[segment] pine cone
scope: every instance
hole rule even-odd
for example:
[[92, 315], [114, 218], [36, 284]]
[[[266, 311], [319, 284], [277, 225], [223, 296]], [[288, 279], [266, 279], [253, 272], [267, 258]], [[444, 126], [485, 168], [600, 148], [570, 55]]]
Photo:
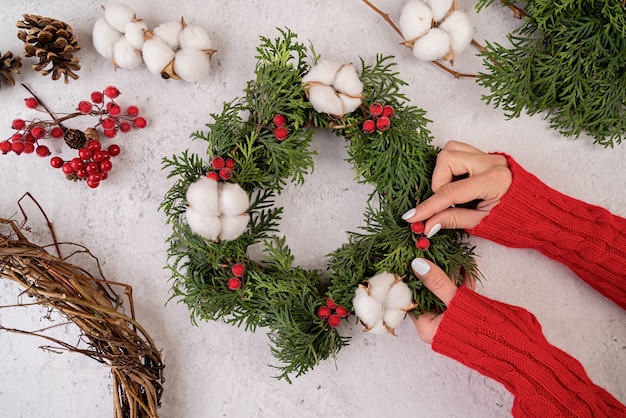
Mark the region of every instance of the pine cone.
[[22, 65], [20, 56], [14, 58], [12, 52], [8, 51], [3, 56], [0, 52], [0, 89], [2, 84], [1, 81], [4, 80], [8, 84], [12, 86], [16, 84], [13, 75], [14, 74], [19, 74], [19, 69]]
[[80, 69], [79, 59], [72, 54], [81, 49], [77, 39], [73, 34], [71, 26], [61, 21], [55, 19], [34, 15], [24, 14], [24, 21], [17, 21], [17, 27], [24, 30], [18, 31], [18, 38], [24, 42], [24, 56], [39, 58], [39, 63], [31, 66], [36, 71], [40, 71], [45, 77], [52, 72], [52, 80], [58, 80], [63, 74], [65, 83], [68, 83], [68, 76], [75, 80], [80, 77], [73, 72]]
[[81, 131], [77, 129], [66, 129], [64, 135], [64, 140], [69, 147], [75, 149], [79, 149], [85, 146], [88, 140], [87, 136]]

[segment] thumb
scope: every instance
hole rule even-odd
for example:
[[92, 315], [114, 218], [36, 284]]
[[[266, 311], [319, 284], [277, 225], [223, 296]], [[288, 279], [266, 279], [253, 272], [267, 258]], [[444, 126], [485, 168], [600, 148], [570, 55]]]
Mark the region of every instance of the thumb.
[[447, 305], [448, 305], [457, 292], [457, 287], [449, 277], [436, 265], [428, 260], [420, 258], [415, 258], [411, 263], [411, 267], [415, 275], [420, 278], [426, 287], [430, 290], [442, 301]]

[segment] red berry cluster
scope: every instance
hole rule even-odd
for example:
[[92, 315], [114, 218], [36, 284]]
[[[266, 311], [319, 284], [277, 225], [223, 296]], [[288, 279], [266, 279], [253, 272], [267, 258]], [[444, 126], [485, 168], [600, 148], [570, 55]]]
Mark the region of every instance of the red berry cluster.
[[227, 285], [228, 289], [234, 291], [240, 289], [245, 271], [246, 269], [244, 264], [240, 263], [237, 263], [231, 266], [231, 270], [233, 277], [228, 278]]
[[327, 320], [330, 327], [332, 328], [336, 328], [341, 324], [342, 318], [346, 318], [349, 314], [348, 310], [345, 307], [335, 304], [329, 297], [326, 301], [325, 305], [320, 306], [317, 310], [317, 314], [319, 318], [323, 320]]
[[208, 178], [217, 181], [221, 180], [226, 181], [230, 180], [232, 178], [233, 172], [235, 165], [235, 161], [231, 158], [225, 158], [218, 156], [213, 158], [211, 162], [211, 166], [212, 170], [207, 173], [206, 176]]
[[95, 140], [91, 140], [82, 148], [78, 149], [78, 156], [66, 162], [61, 158], [57, 156], [51, 158], [50, 163], [52, 167], [61, 169], [66, 176], [71, 179], [75, 179], [86, 180], [87, 186], [91, 188], [97, 188], [102, 180], [106, 180], [109, 172], [113, 166], [110, 158], [119, 155], [121, 151], [120, 147], [115, 144], [110, 145], [107, 150], [102, 150], [100, 141]]
[[389, 105], [383, 105], [377, 102], [374, 102], [369, 107], [370, 118], [364, 121], [362, 129], [364, 133], [372, 133], [376, 131], [386, 131], [391, 126], [391, 118], [394, 116], [395, 112], [393, 107]]
[[276, 114], [273, 119], [273, 126], [274, 124], [273, 132], [275, 137], [278, 141], [282, 141], [286, 139], [289, 135], [289, 131], [285, 127], [287, 120], [286, 116], [280, 114]]
[[138, 107], [134, 105], [128, 106], [125, 113], [122, 113], [122, 107], [114, 101], [120, 94], [119, 90], [113, 86], [107, 86], [103, 92], [95, 91], [90, 94], [90, 101], [83, 101], [79, 102], [77, 109], [81, 114], [86, 114], [99, 115], [99, 125], [102, 127], [104, 135], [108, 138], [112, 138], [116, 136], [118, 131], [124, 133], [129, 132], [132, 128], [131, 122], [138, 129], [146, 128], [147, 122], [143, 117], [139, 116], [140, 111]]
[[417, 248], [421, 250], [425, 250], [429, 248], [430, 244], [430, 240], [425, 236], [423, 234], [425, 230], [425, 226], [424, 222], [419, 221], [411, 224], [411, 229], [414, 234], [419, 235], [418, 239], [417, 239], [415, 244]]

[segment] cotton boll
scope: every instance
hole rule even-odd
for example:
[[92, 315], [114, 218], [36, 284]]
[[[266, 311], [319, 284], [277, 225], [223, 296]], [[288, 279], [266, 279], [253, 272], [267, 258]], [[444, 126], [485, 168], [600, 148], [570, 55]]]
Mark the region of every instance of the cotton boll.
[[360, 96], [363, 91], [363, 85], [353, 65], [351, 64], [344, 64], [336, 73], [332, 84], [336, 91], [353, 97]]
[[388, 334], [389, 332], [388, 328], [386, 327], [382, 318], [380, 319], [379, 319], [377, 323], [365, 330], [366, 331], [373, 334], [381, 335]]
[[433, 28], [425, 35], [416, 41], [413, 47], [413, 55], [421, 61], [432, 61], [442, 59], [449, 54], [451, 48], [450, 37], [446, 32], [438, 28]]
[[468, 16], [464, 13], [460, 11], [455, 11], [440, 24], [439, 28], [447, 32], [450, 37], [452, 49], [455, 54], [460, 53], [471, 43], [473, 32], [472, 24]]
[[403, 320], [407, 312], [401, 310], [395, 309], [387, 309], [383, 315], [383, 321], [386, 326], [392, 330], [393, 330], [399, 326]]
[[133, 48], [137, 50], [141, 50], [144, 44], [145, 36], [144, 31], [148, 31], [148, 27], [144, 20], [136, 20], [126, 24], [124, 30], [124, 36], [133, 47]]
[[315, 83], [319, 83], [329, 85], [331, 85], [334, 79], [336, 74], [339, 70], [341, 68], [341, 64], [336, 62], [323, 59], [321, 59], [315, 66], [311, 68], [309, 72], [303, 77], [302, 82], [303, 84], [312, 82]]
[[431, 9], [421, 1], [418, 0], [408, 1], [404, 7], [401, 14], [399, 23], [400, 29], [405, 40], [413, 40], [423, 35], [429, 31], [432, 25], [433, 17]]
[[453, 6], [454, 0], [423, 0], [431, 9], [433, 16], [434, 22], [439, 22], [446, 16]]
[[92, 34], [93, 42], [96, 51], [102, 56], [109, 59], [113, 58], [114, 48], [116, 43], [122, 36], [122, 34], [109, 24], [104, 17], [100, 17], [95, 22]]
[[343, 116], [343, 104], [341, 99], [337, 95], [335, 91], [331, 86], [325, 85], [316, 85], [311, 85], [308, 91], [309, 96], [309, 100], [316, 111], [320, 113], [327, 113], [331, 115]]
[[175, 53], [164, 41], [157, 37], [147, 40], [144, 44], [142, 50], [142, 54], [144, 62], [150, 72], [156, 75], [160, 75], [162, 71], [175, 57]]
[[192, 231], [209, 240], [216, 241], [220, 235], [221, 229], [221, 222], [219, 217], [208, 215], [199, 210], [198, 210], [193, 207], [188, 207], [185, 214], [186, 216], [187, 223]]
[[247, 193], [236, 183], [220, 183], [219, 192], [219, 209], [222, 215], [231, 216], [239, 215], [247, 212], [249, 205], [249, 198]]
[[171, 21], [164, 23], [153, 29], [153, 34], [158, 37], [162, 39], [172, 50], [176, 51], [179, 47], [179, 37], [183, 28], [183, 20], [179, 21]]
[[361, 104], [361, 99], [344, 95], [345, 94], [340, 94], [338, 95], [341, 100], [343, 108], [343, 113], [345, 114], [350, 113], [356, 110]]
[[381, 272], [368, 280], [369, 284], [369, 292], [370, 296], [383, 303], [390, 288], [395, 281], [397, 277], [393, 274], [388, 272]]
[[400, 310], [413, 308], [413, 297], [412, 292], [406, 283], [402, 281], [398, 282], [390, 288], [386, 296], [385, 303], [385, 307], [388, 309], [396, 309]]
[[105, 7], [104, 16], [107, 22], [119, 32], [124, 32], [126, 24], [134, 20], [135, 18], [135, 13], [133, 9], [127, 5], [122, 3], [111, 3]]
[[113, 57], [112, 59], [115, 66], [126, 69], [136, 69], [142, 66], [143, 62], [141, 56], [138, 52], [128, 41], [125, 37], [121, 37], [116, 43], [114, 49]]
[[186, 25], [183, 29], [179, 37], [179, 44], [181, 49], [189, 48], [199, 50], [208, 50], [213, 49], [213, 44], [207, 32], [202, 27], [194, 25]]
[[198, 211], [207, 215], [220, 216], [218, 182], [202, 176], [201, 178], [189, 186], [186, 193], [186, 198], [188, 205]]
[[224, 216], [220, 217], [221, 223], [221, 232], [219, 238], [223, 240], [233, 240], [239, 237], [246, 229], [250, 219], [249, 213], [247, 213], [236, 216]]
[[184, 48], [176, 52], [174, 63], [174, 71], [182, 80], [189, 82], [195, 82], [207, 78], [210, 72], [210, 58], [207, 54], [200, 50]]
[[379, 322], [382, 322], [383, 304], [368, 294], [368, 290], [363, 286], [358, 286], [355, 292], [355, 296], [352, 301], [353, 306], [355, 313], [358, 317], [365, 325], [367, 327], [372, 327]]

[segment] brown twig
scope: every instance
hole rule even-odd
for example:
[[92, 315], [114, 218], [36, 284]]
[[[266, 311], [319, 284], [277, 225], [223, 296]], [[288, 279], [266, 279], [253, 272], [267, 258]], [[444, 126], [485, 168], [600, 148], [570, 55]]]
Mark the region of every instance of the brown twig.
[[506, 0], [502, 0], [502, 3], [508, 7], [509, 9], [513, 11], [514, 17], [514, 18], [519, 19], [526, 18], [524, 17], [529, 17], [529, 14], [524, 10], [512, 3]]
[[391, 19], [388, 14], [387, 14], [383, 12], [371, 3], [370, 1], [366, 0], [362, 0], [363, 2], [378, 14], [386, 21], [391, 25], [394, 30], [398, 33], [400, 37], [404, 38], [404, 37], [400, 30]]

